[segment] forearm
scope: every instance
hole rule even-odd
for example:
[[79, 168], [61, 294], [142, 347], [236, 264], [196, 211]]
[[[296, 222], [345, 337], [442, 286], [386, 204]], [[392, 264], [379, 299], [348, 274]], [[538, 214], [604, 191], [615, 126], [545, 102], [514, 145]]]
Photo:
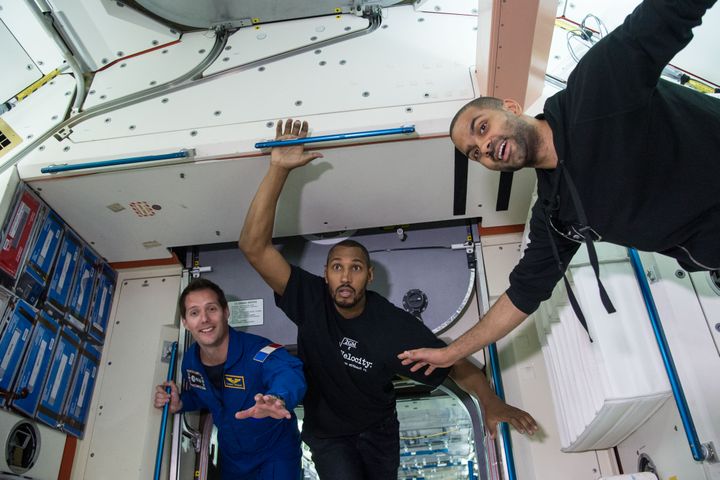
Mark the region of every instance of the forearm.
[[272, 236], [278, 200], [289, 173], [289, 169], [271, 164], [268, 171], [262, 181], [247, 213], [239, 241], [239, 247], [250, 260], [253, 255], [261, 253], [266, 247], [272, 247]]
[[464, 391], [477, 397], [481, 405], [485, 406], [490, 402], [494, 400], [498, 400], [498, 398], [492, 390], [486, 377], [483, 371], [474, 365], [469, 361], [465, 359], [461, 359], [454, 364], [449, 375]]
[[475, 325], [446, 348], [456, 362], [466, 357], [503, 337], [525, 320], [528, 315], [515, 307], [507, 294], [503, 294], [490, 309], [486, 315]]

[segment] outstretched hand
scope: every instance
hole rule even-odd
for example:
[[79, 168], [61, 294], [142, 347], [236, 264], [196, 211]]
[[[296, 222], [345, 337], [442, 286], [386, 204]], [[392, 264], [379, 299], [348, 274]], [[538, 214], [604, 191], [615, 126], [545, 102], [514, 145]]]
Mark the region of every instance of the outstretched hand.
[[245, 410], [239, 411], [235, 414], [235, 418], [239, 420], [250, 418], [254, 418], [259, 419], [269, 417], [277, 419], [281, 419], [283, 418], [290, 419], [291, 415], [285, 406], [285, 402], [273, 395], [266, 395], [259, 393], [254, 396], [256, 404], [252, 407]]
[[[305, 165], [314, 159], [324, 157], [320, 152], [305, 152], [303, 144], [284, 147], [273, 147], [271, 153], [271, 164], [277, 166], [290, 170]], [[283, 120], [278, 120], [276, 126], [276, 140], [287, 140], [306, 137], [308, 133], [308, 123], [305, 121], [301, 122], [298, 120], [287, 119], [283, 124]]]
[[511, 424], [518, 432], [532, 436], [539, 428], [534, 418], [528, 413], [522, 410], [507, 404], [498, 398], [484, 406], [485, 408], [485, 418], [486, 426], [490, 434], [491, 438], [495, 438], [497, 433], [497, 427], [500, 422], [506, 422]]
[[446, 346], [443, 348], [423, 348], [412, 350], [407, 350], [399, 354], [398, 358], [402, 360], [401, 364], [405, 366], [412, 365], [409, 371], [415, 372], [427, 366], [425, 375], [429, 375], [437, 368], [449, 367], [454, 364], [457, 359], [452, 358]]

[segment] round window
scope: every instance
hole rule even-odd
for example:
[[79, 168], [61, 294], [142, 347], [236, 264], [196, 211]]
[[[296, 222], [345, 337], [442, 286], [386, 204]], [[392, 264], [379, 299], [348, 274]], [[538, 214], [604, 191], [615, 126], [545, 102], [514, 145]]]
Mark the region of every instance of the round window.
[[21, 421], [13, 427], [8, 437], [5, 448], [5, 454], [6, 462], [12, 473], [17, 474], [23, 474], [29, 471], [35, 464], [39, 455], [40, 441], [39, 433], [35, 425], [25, 421]]

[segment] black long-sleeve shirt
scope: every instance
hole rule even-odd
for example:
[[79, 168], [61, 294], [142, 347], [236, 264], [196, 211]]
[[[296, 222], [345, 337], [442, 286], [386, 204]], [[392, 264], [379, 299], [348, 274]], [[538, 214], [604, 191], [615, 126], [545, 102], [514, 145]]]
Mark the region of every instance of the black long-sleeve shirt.
[[[681, 260], [685, 247], [704, 262], [720, 265], [720, 152], [720, 100], [659, 79], [662, 69], [692, 38], [692, 28], [700, 24], [704, 13], [716, 0], [692, 1], [646, 0], [616, 29], [589, 50], [569, 77], [566, 89], [548, 99], [542, 116], [550, 125], [558, 158], [575, 184], [594, 238], [643, 250], [667, 253]], [[579, 224], [576, 205], [571, 199], [566, 181], [558, 170], [536, 170], [538, 179], [538, 200], [533, 209], [530, 222], [530, 241], [523, 257], [510, 276], [509, 298], [518, 309], [529, 314], [548, 298], [580, 244], [563, 235]], [[553, 239], [563, 266], [558, 265], [551, 246]], [[553, 201], [554, 182], [559, 182], [557, 198]], [[553, 220], [547, 225], [547, 212]]]

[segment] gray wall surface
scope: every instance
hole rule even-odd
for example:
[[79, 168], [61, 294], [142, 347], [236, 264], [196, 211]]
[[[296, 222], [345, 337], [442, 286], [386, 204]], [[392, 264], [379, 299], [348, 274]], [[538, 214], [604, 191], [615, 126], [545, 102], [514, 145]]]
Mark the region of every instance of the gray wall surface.
[[[470, 274], [464, 249], [451, 250], [450, 245], [463, 243], [467, 236], [467, 227], [462, 221], [456, 224], [428, 225], [405, 228], [406, 238], [403, 242], [394, 229], [370, 229], [357, 232], [350, 237], [365, 245], [370, 253], [375, 272], [374, 280], [368, 288], [379, 293], [401, 308], [403, 296], [409, 289], [420, 289], [428, 296], [428, 307], [422, 314], [422, 319], [429, 328], [434, 330], [449, 319], [461, 305], [468, 289]], [[262, 325], [244, 327], [240, 330], [264, 336], [281, 344], [295, 344], [297, 330], [295, 326], [275, 304], [272, 292], [262, 279], [247, 262], [241, 252], [233, 244], [222, 247], [211, 247], [201, 248], [199, 257], [201, 266], [212, 266], [212, 272], [202, 275], [222, 286], [225, 291], [229, 301], [240, 300], [263, 299], [264, 321]], [[274, 242], [288, 261], [322, 277], [327, 253], [334, 239], [322, 238], [289, 237], [279, 239]]]

